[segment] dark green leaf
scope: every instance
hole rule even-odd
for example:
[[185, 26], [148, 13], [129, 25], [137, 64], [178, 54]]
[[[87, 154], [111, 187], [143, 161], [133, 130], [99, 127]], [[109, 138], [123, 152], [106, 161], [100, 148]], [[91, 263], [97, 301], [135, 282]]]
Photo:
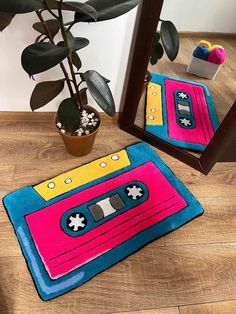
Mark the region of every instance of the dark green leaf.
[[[90, 0], [85, 3], [86, 4], [95, 8], [98, 14], [97, 21], [101, 21], [113, 19], [122, 15], [130, 11], [131, 10], [139, 4], [139, 0], [102, 0], [104, 1], [98, 0]], [[92, 19], [85, 15], [80, 13], [75, 13], [75, 21], [78, 22], [94, 22]]]
[[15, 15], [14, 13], [1, 13], [0, 11], [0, 31], [2, 31], [10, 24], [12, 20]]
[[57, 46], [51, 43], [37, 43], [29, 46], [23, 51], [21, 60], [24, 70], [31, 76], [45, 71], [55, 66], [65, 59], [69, 55], [70, 51], [68, 48], [62, 47]]
[[87, 88], [84, 88], [79, 91], [80, 97], [81, 100], [83, 105], [87, 105], [88, 103], [87, 92]]
[[43, 42], [49, 42], [49, 37], [48, 39], [47, 35], [42, 34], [40, 35], [35, 39], [34, 43]]
[[170, 21], [163, 21], [161, 25], [161, 38], [163, 45], [165, 51], [170, 61], [174, 61], [178, 54], [179, 50], [179, 37], [178, 32], [174, 24]]
[[163, 47], [162, 46], [159, 41], [160, 40], [160, 36], [159, 33], [156, 33], [154, 37], [153, 43], [152, 46], [151, 54], [150, 59], [151, 64], [154, 65], [163, 57], [164, 53]]
[[73, 65], [77, 68], [78, 71], [82, 66], [81, 60], [80, 59], [78, 55], [74, 50], [71, 55]]
[[107, 84], [110, 83], [110, 80], [102, 76], [102, 77]]
[[156, 33], [155, 33], [154, 37], [154, 41], [158, 42], [159, 44], [160, 40], [160, 33], [158, 32]]
[[[78, 73], [80, 76], [82, 81], [85, 81], [85, 78], [84, 73]], [[110, 83], [110, 80], [102, 76], [101, 76], [107, 84]]]
[[32, 110], [33, 111], [38, 109], [44, 106], [56, 97], [63, 89], [65, 80], [63, 78], [62, 80], [52, 81], [42, 82], [36, 85], [32, 94], [30, 102], [30, 106]]
[[87, 84], [89, 90], [92, 96], [97, 103], [108, 115], [113, 116], [115, 115], [115, 105], [114, 100], [112, 94], [108, 85], [104, 79], [98, 72], [92, 70], [84, 73], [84, 78]]
[[44, 37], [46, 36], [44, 34], [40, 34], [42, 35], [37, 36], [34, 42], [35, 43], [41, 42], [39, 41]]
[[[97, 12], [92, 6], [86, 5], [88, 4], [72, 1], [62, 2], [62, 9], [65, 10], [70, 11], [77, 12], [88, 17], [89, 19], [90, 17], [92, 21], [96, 21], [97, 19]], [[47, 0], [47, 4], [49, 8], [53, 10], [56, 9], [57, 11], [58, 7], [59, 1], [53, 0]]]
[[164, 54], [164, 50], [161, 44], [162, 43], [158, 43], [157, 47], [156, 48], [156, 53], [159, 61], [163, 56]]
[[83, 82], [85, 82], [85, 78], [84, 73], [79, 73], [80, 77]]
[[151, 81], [152, 77], [151, 73], [148, 71], [147, 72], [145, 76], [144, 83], [149, 83]]
[[73, 34], [72, 36], [71, 32], [66, 33], [68, 34], [67, 37], [68, 41], [68, 45], [71, 51], [77, 51], [84, 48], [85, 47], [89, 45], [89, 40], [85, 38], [77, 37], [73, 37]]
[[[47, 28], [49, 31], [52, 37], [56, 37], [55, 36], [58, 32], [60, 29], [60, 23], [55, 19], [50, 19], [45, 21]], [[33, 23], [33, 28], [40, 33], [43, 34], [47, 35], [47, 33], [42, 22], [38, 22], [34, 24]]]
[[65, 127], [66, 131], [73, 132], [74, 132], [79, 128], [81, 119], [81, 114], [78, 108], [78, 106], [74, 99], [70, 98], [66, 99], [60, 104], [58, 111], [58, 119], [61, 124]]
[[40, 9], [43, 8], [43, 0], [0, 0], [0, 12], [7, 13], [16, 13], [16, 14], [32, 12]]

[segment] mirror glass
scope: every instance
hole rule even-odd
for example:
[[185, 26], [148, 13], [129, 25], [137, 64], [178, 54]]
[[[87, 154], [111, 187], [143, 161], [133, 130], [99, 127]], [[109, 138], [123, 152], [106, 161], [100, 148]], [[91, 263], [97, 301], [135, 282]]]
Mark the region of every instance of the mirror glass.
[[[235, 56], [236, 46], [236, 27], [235, 23], [236, 13], [230, 5], [225, 7], [220, 3], [214, 7], [208, 7], [214, 19], [209, 19], [207, 5], [204, 1], [204, 11], [192, 1], [185, 2], [184, 6], [179, 5], [179, 1], [165, 1], [157, 31], [154, 37], [150, 60], [136, 117], [135, 124], [151, 134], [193, 154], [199, 156], [205, 149], [236, 98], [236, 60]], [[216, 21], [223, 21], [217, 24]]]

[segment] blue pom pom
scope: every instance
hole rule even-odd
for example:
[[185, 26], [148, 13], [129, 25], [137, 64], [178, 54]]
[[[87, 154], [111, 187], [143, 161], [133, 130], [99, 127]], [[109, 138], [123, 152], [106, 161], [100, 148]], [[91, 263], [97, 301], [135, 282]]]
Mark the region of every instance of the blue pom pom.
[[207, 60], [209, 55], [209, 51], [207, 47], [203, 46], [199, 46], [194, 50], [193, 55], [195, 57], [203, 60]]

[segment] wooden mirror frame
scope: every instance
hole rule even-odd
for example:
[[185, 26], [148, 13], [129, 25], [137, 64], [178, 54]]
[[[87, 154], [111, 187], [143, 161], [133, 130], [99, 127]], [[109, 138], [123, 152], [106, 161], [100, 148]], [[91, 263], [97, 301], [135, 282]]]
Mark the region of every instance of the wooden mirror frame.
[[199, 158], [184, 150], [176, 147], [152, 135], [134, 124], [143, 88], [144, 80], [148, 66], [153, 38], [157, 28], [164, 0], [140, 0], [134, 30], [129, 59], [121, 104], [124, 109], [119, 118], [119, 124], [121, 129], [150, 144], [194, 168], [204, 174], [208, 174], [217, 161], [225, 161], [229, 162], [236, 161], [236, 101], [233, 105], [216, 132], [210, 143]]

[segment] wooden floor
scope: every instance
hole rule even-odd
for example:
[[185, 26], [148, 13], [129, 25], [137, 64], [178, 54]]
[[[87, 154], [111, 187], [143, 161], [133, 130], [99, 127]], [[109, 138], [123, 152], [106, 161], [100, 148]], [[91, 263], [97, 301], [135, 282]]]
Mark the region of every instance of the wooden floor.
[[[205, 214], [175, 232], [148, 245], [138, 252], [99, 275], [78, 289], [47, 303], [40, 300], [37, 294], [11, 225], [2, 205], [0, 205], [0, 313], [45, 314], [59, 313], [70, 314], [102, 313], [183, 314], [236, 314], [236, 164], [217, 164], [209, 176], [205, 176], [161, 152], [156, 150], [161, 157], [197, 198], [205, 209]], [[93, 152], [86, 157], [80, 158], [71, 157], [66, 151], [52, 124], [52, 116], [48, 114], [28, 114], [0, 113], [0, 197], [19, 188], [36, 183], [92, 160], [118, 150], [137, 142], [135, 138], [120, 130], [117, 125], [116, 119], [104, 118]]]

